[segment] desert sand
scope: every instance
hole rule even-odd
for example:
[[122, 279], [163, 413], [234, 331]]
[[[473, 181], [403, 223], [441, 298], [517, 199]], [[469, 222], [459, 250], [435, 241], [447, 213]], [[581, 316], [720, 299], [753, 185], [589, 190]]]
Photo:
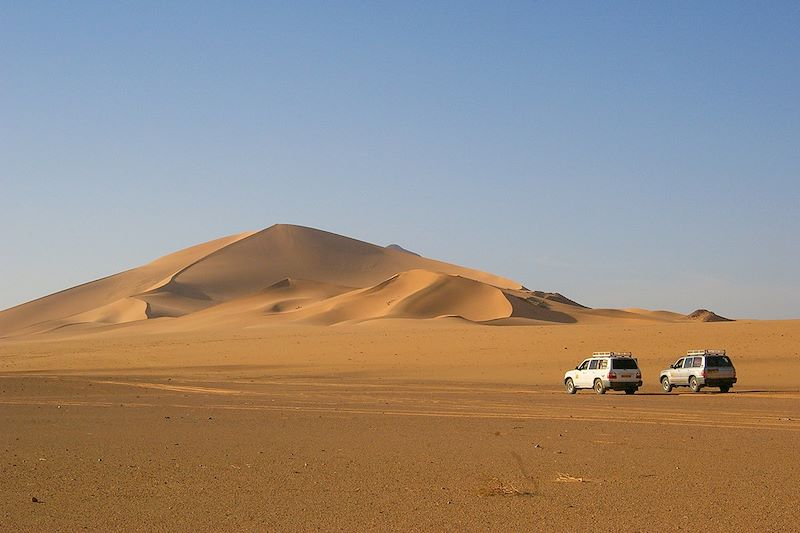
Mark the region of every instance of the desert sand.
[[[513, 280], [294, 225], [272, 227], [195, 246], [138, 268], [0, 312], [0, 530], [28, 531], [317, 530], [616, 530], [797, 531], [800, 523], [800, 456], [796, 449], [800, 426], [800, 321], [715, 321], [710, 311], [693, 317], [670, 311], [588, 309], [557, 293], [531, 291]], [[646, 385], [636, 395], [580, 393], [569, 397], [561, 388], [562, 373], [595, 350], [630, 350], [638, 357]], [[716, 391], [660, 393], [657, 373], [689, 348], [726, 348], [736, 364], [739, 382], [728, 395]]]

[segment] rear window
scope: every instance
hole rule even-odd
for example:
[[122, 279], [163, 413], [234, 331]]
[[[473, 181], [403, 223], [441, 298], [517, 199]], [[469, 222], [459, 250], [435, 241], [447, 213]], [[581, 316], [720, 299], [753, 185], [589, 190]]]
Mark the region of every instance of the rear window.
[[638, 369], [637, 364], [635, 360], [630, 358], [623, 359], [612, 359], [612, 368], [617, 369]]
[[706, 367], [731, 367], [733, 366], [730, 360], [727, 356], [706, 356]]

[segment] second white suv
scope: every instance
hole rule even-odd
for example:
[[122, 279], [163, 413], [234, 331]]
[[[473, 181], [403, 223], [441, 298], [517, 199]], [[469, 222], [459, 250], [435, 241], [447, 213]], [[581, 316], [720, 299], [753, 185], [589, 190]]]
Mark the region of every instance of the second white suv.
[[687, 386], [694, 392], [698, 392], [705, 386], [719, 387], [721, 392], [727, 393], [733, 385], [737, 382], [736, 371], [731, 360], [727, 355], [725, 350], [688, 350], [686, 357], [682, 357], [668, 368], [661, 371], [659, 378], [664, 392], [670, 393], [673, 387]]
[[593, 389], [598, 394], [604, 394], [608, 389], [615, 390], [623, 390], [627, 394], [634, 394], [642, 384], [641, 372], [635, 359], [630, 352], [595, 352], [592, 357], [585, 360], [574, 369], [566, 372], [564, 376], [564, 384], [566, 392], [574, 395], [578, 389]]

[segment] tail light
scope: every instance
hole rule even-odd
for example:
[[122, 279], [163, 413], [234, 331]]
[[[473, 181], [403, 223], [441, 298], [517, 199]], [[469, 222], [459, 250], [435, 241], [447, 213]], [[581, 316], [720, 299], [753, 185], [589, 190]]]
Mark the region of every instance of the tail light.
[[612, 371], [608, 373], [608, 379], [616, 379], [617, 377], [616, 373], [615, 373]]
[[705, 369], [704, 369], [701, 374], [703, 378], [707, 378], [707, 373]]
[[641, 379], [641, 373], [642, 372], [638, 371], [636, 373], [636, 379]]

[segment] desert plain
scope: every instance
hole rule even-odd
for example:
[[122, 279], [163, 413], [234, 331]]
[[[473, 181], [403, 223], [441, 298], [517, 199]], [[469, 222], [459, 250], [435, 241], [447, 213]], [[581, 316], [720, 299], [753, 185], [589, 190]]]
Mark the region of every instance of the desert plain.
[[[313, 531], [481, 531], [796, 531], [800, 526], [800, 320], [722, 320], [711, 312], [690, 316], [663, 311], [588, 309], [559, 294], [532, 291], [511, 280], [304, 228], [275, 226], [263, 231], [214, 241], [126, 272], [0, 312], [0, 531]], [[637, 394], [564, 394], [562, 374], [596, 350], [630, 350], [637, 356], [645, 384]], [[728, 395], [714, 390], [660, 392], [657, 373], [690, 348], [725, 348], [735, 363], [739, 381]]]

